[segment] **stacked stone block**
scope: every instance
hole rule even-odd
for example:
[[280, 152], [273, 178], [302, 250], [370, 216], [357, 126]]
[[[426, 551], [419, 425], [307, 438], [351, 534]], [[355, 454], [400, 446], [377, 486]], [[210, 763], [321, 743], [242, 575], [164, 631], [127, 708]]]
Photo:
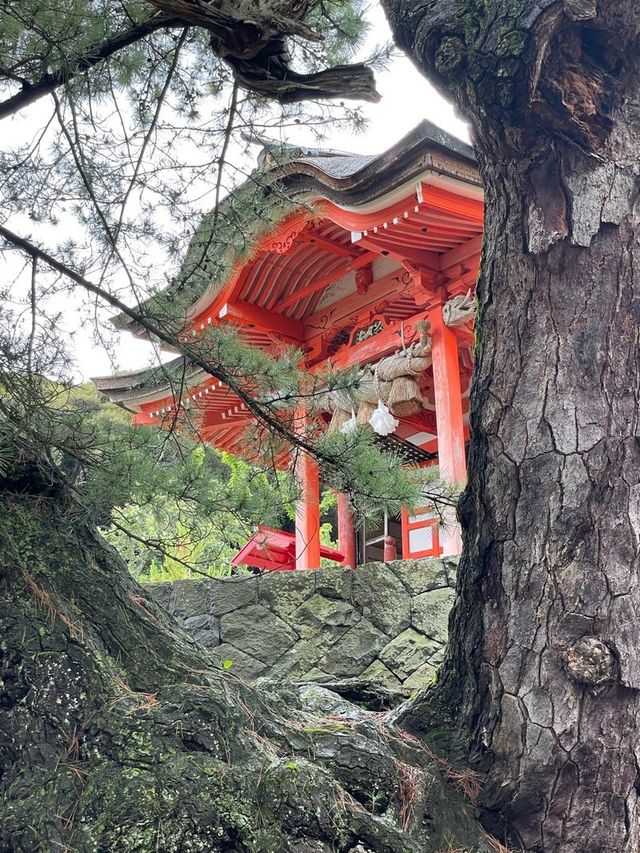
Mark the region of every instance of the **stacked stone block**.
[[340, 678], [363, 678], [393, 689], [409, 692], [428, 684], [441, 660], [447, 636], [448, 615], [454, 598], [456, 560], [423, 559], [366, 564], [355, 571], [339, 567], [303, 572], [276, 572], [256, 576], [187, 580], [146, 586], [155, 600], [167, 608], [197, 641], [210, 648], [221, 667], [230, 660], [234, 673], [251, 681], [263, 676], [289, 680], [331, 681]]

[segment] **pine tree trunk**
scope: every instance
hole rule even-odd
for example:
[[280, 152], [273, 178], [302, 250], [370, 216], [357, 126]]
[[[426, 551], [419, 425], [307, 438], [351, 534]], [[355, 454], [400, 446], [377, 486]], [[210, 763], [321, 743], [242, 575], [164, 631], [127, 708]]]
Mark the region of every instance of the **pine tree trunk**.
[[434, 2], [425, 10], [403, 1], [387, 3], [400, 42], [454, 95], [472, 121], [487, 201], [484, 256], [478, 289], [477, 352], [471, 405], [472, 443], [468, 486], [460, 510], [467, 533], [448, 659], [436, 690], [419, 698], [404, 717], [415, 729], [426, 729], [448, 715], [459, 746], [487, 775], [483, 795], [486, 822], [496, 831], [502, 823], [513, 841], [527, 850], [561, 853], [636, 853], [640, 848], [639, 777], [640, 709], [640, 594], [639, 590], [640, 484], [638, 417], [640, 401], [640, 215], [637, 202], [639, 164], [638, 8], [629, 2], [502, 3]]
[[559, 243], [539, 257], [528, 253], [519, 202], [522, 190], [508, 173], [495, 182], [496, 198], [487, 222], [489, 236], [481, 294], [480, 340], [473, 407], [474, 451], [464, 509], [467, 551], [461, 602], [454, 625], [454, 648], [446, 678], [456, 681], [463, 674], [464, 710], [472, 743], [484, 754], [490, 771], [484, 805], [500, 811], [526, 849], [553, 851], [635, 851], [639, 850], [637, 745], [640, 741], [640, 602], [638, 594], [638, 536], [640, 532], [640, 455], [637, 438], [640, 374], [640, 280], [633, 267], [640, 261], [635, 216], [600, 228], [589, 248]]

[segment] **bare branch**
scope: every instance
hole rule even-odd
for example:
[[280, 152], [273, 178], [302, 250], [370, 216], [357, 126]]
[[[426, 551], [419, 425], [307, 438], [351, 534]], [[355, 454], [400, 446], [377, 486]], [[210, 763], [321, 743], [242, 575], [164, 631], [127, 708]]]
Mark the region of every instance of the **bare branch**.
[[117, 241], [123, 223], [127, 202], [136, 183], [143, 161], [145, 153], [158, 123], [162, 109], [178, 63], [181, 49], [184, 44], [189, 30], [185, 28], [180, 35], [178, 42], [173, 52], [173, 58], [162, 89], [158, 97], [155, 111], [146, 134], [142, 143], [132, 177], [122, 202], [119, 220], [114, 232], [114, 240]]
[[30, 294], [31, 325], [28, 343], [27, 364], [27, 369], [30, 377], [32, 370], [33, 350], [34, 346], [37, 324], [36, 284], [37, 274], [37, 259], [32, 257], [31, 271]]
[[232, 134], [233, 126], [236, 114], [238, 90], [238, 84], [234, 82], [229, 109], [229, 115], [226, 127], [222, 148], [219, 159], [218, 172], [215, 191], [215, 203], [214, 207], [216, 220], [218, 214], [220, 198], [220, 193], [225, 162], [226, 155]]

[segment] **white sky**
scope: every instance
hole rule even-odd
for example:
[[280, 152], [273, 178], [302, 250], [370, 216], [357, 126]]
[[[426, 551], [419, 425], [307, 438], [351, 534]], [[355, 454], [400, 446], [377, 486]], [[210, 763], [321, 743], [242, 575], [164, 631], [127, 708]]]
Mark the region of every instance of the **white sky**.
[[[327, 139], [327, 146], [364, 154], [380, 153], [392, 145], [424, 119], [428, 119], [445, 130], [469, 142], [467, 125], [457, 116], [454, 109], [417, 70], [409, 60], [402, 54], [392, 62], [387, 70], [377, 74], [377, 88], [383, 98], [378, 104], [366, 104], [363, 109], [369, 121], [369, 126], [363, 135], [348, 135], [342, 132]], [[371, 25], [369, 41], [372, 45], [391, 41], [391, 34], [381, 7], [377, 4], [371, 8], [368, 15]]]
[[[383, 99], [377, 104], [364, 105], [364, 112], [368, 119], [368, 127], [364, 134], [353, 135], [340, 128], [336, 133], [327, 132], [326, 147], [363, 154], [380, 153], [392, 145], [425, 118], [449, 132], [468, 141], [467, 127], [456, 115], [452, 106], [445, 101], [405, 57], [401, 56], [393, 61], [387, 70], [377, 74], [377, 87]], [[65, 325], [68, 331], [76, 330], [69, 346], [75, 356], [76, 374], [79, 381], [86, 381], [92, 376], [110, 374], [114, 369], [114, 364], [104, 349], [97, 345], [88, 331], [77, 328], [79, 322], [70, 309], [67, 313]], [[122, 370], [136, 369], [150, 363], [155, 358], [150, 344], [134, 340], [128, 333], [120, 333], [115, 340], [115, 367]], [[391, 37], [381, 8], [376, 4], [369, 13], [372, 28], [369, 39], [369, 47], [389, 41]], [[294, 142], [316, 144], [310, 134], [302, 127], [287, 138]], [[105, 319], [111, 313], [107, 309]], [[194, 230], [198, 223], [193, 222]]]

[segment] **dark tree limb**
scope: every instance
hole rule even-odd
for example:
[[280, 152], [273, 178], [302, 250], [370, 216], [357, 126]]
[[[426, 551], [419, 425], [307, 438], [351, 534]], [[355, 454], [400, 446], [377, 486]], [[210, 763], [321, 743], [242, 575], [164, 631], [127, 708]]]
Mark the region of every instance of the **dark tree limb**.
[[284, 104], [294, 103], [312, 99], [342, 98], [375, 102], [380, 101], [380, 96], [376, 90], [374, 76], [372, 70], [364, 64], [336, 66], [312, 74], [300, 74], [291, 70], [282, 56], [270, 56], [264, 67], [255, 62], [246, 62], [227, 57], [227, 61], [232, 67], [236, 81], [246, 89]]
[[173, 16], [164, 14], [157, 14], [150, 18], [97, 45], [68, 67], [48, 73], [35, 82], [29, 83], [25, 82], [19, 92], [0, 102], [0, 119], [6, 118], [51, 93], [61, 86], [71, 81], [81, 73], [87, 71], [131, 45], [160, 29], [180, 26], [180, 21]]
[[213, 53], [232, 67], [236, 81], [244, 88], [286, 104], [314, 98], [342, 98], [371, 101], [379, 100], [372, 70], [362, 64], [335, 67], [308, 74], [297, 73], [291, 68], [286, 39], [293, 36], [317, 42], [323, 39], [303, 20], [310, 7], [308, 0], [300, 0], [284, 3], [271, 0], [249, 6], [234, 0], [223, 0], [219, 3], [211, 4], [196, 0], [149, 0], [152, 4], [166, 13], [181, 16], [185, 23], [207, 29]]
[[[138, 41], [163, 28], [202, 27], [209, 33], [213, 53], [232, 68], [237, 83], [246, 89], [284, 104], [319, 98], [343, 98], [376, 102], [379, 98], [372, 69], [363, 64], [338, 66], [307, 74], [296, 73], [291, 66], [285, 38], [294, 36], [321, 42], [321, 37], [302, 20], [309, 4], [304, 2], [288, 4], [287, 14], [283, 13], [281, 3], [263, 3], [252, 6], [250, 11], [234, 0], [214, 4], [204, 3], [199, 0], [148, 0], [160, 12], [97, 45], [66, 68], [53, 71], [32, 82], [23, 81], [20, 91], [0, 103], [0, 119], [14, 114]], [[6, 73], [5, 78], [15, 80], [15, 75]]]

